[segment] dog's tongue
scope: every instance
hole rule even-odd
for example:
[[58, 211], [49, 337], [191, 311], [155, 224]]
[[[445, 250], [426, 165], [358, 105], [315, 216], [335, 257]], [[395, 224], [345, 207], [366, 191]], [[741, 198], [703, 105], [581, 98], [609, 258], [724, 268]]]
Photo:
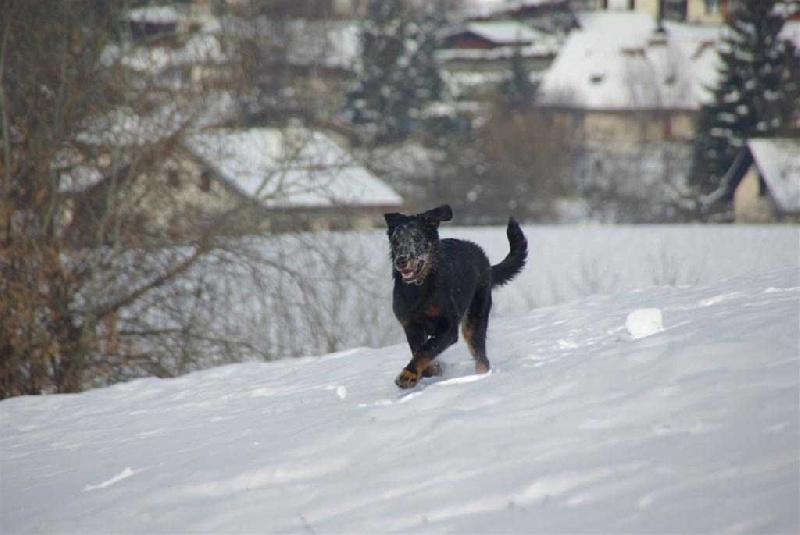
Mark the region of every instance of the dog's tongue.
[[409, 279], [414, 276], [415, 271], [414, 267], [410, 269], [405, 269], [401, 271], [401, 275], [403, 279]]

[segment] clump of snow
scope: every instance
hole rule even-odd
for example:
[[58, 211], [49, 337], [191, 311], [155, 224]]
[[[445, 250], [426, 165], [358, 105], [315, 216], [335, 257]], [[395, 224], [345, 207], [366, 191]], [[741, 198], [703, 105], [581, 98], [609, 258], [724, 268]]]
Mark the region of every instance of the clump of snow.
[[663, 331], [663, 323], [661, 310], [657, 308], [642, 308], [629, 313], [625, 322], [625, 326], [630, 336], [634, 339], [638, 339], [648, 337]]

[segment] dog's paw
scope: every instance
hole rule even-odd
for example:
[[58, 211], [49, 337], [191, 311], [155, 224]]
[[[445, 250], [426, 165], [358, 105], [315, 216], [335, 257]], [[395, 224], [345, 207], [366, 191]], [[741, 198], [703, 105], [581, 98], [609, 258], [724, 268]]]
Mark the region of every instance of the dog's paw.
[[419, 379], [419, 375], [412, 372], [407, 369], [403, 369], [403, 370], [397, 377], [395, 381], [396, 385], [401, 388], [405, 389], [409, 388], [413, 388], [418, 383]]
[[490, 371], [491, 367], [488, 361], [483, 362], [481, 361], [477, 361], [475, 367], [476, 374], [480, 375], [488, 373]]

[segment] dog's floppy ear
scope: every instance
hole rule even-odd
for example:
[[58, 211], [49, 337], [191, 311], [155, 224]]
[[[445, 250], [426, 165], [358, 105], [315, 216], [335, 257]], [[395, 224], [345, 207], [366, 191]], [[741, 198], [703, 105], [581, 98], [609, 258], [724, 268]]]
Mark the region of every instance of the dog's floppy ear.
[[398, 213], [385, 213], [384, 217], [388, 227], [390, 230], [401, 224], [406, 217], [402, 214]]
[[451, 208], [448, 204], [444, 204], [420, 214], [420, 216], [424, 218], [427, 224], [434, 227], [438, 227], [439, 223], [443, 221], [449, 221], [453, 218], [453, 213]]

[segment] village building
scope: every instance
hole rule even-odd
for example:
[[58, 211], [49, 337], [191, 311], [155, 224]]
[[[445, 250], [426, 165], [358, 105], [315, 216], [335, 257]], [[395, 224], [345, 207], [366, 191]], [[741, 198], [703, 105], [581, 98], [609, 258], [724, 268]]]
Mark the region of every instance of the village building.
[[716, 76], [716, 43], [719, 37], [719, 29], [667, 22], [660, 31], [655, 20], [641, 13], [616, 13], [589, 12], [580, 14], [581, 29], [572, 32], [550, 68], [544, 75], [537, 93], [537, 103], [543, 112], [555, 118], [558, 124], [574, 132], [577, 141], [634, 143], [660, 141], [687, 141], [694, 136], [694, 118], [702, 103], [709, 98], [708, 87], [712, 86]]
[[800, 222], [800, 139], [776, 139], [750, 139], [740, 152], [725, 178], [726, 183], [735, 186], [733, 197], [734, 220], [739, 223]]
[[194, 134], [187, 139], [187, 147], [204, 166], [204, 170], [229, 193], [251, 203], [253, 216], [259, 218], [267, 229], [276, 230], [301, 228], [315, 230], [358, 228], [370, 228], [383, 223], [383, 213], [400, 210], [404, 200], [389, 186], [377, 177], [325, 133], [297, 127], [284, 129], [266, 128], [254, 128], [243, 130], [220, 129]]
[[149, 6], [131, 9], [122, 17], [121, 22], [123, 26], [129, 33], [134, 42], [140, 42], [176, 34], [179, 30], [179, 25], [183, 19], [175, 8], [168, 6]]
[[[737, 0], [582, 0], [574, 3], [576, 8], [578, 3], [582, 9], [595, 9], [603, 11], [635, 11], [646, 14], [653, 18], [663, 18], [669, 20], [705, 24], [720, 24], [728, 21], [737, 4]], [[777, 9], [784, 13], [789, 19], [797, 19], [800, 15], [796, 0], [777, 1]]]
[[457, 94], [468, 99], [488, 98], [496, 92], [500, 84], [510, 76], [512, 58], [516, 53], [522, 59], [522, 63], [534, 83], [551, 64], [559, 49], [560, 43], [557, 37], [537, 30], [521, 21], [493, 21], [468, 22], [450, 29], [444, 34], [442, 48], [435, 54], [442, 66], [445, 75], [455, 87]]
[[[139, 245], [135, 240], [147, 241], [149, 235], [167, 237], [170, 243], [192, 240], [212, 227], [217, 234], [240, 235], [305, 230], [370, 228], [382, 224], [382, 213], [400, 210], [404, 201], [393, 189], [374, 175], [325, 133], [298, 127], [285, 128], [211, 129], [179, 136], [180, 141], [167, 152], [160, 150], [159, 144], [174, 144], [173, 133], [166, 129], [136, 137], [117, 136], [113, 145], [111, 138], [84, 136], [84, 141], [97, 144], [97, 160], [90, 162], [73, 153], [62, 154], [54, 164], [55, 170], [62, 169], [60, 187], [68, 208], [60, 219], [65, 232], [77, 245], [95, 236], [111, 193], [123, 187], [135, 202], [126, 202], [125, 229], [121, 234], [129, 247]], [[119, 160], [119, 153], [132, 152], [135, 146], [136, 158]], [[112, 166], [108, 151], [117, 152], [117, 163]], [[142, 160], [156, 162], [143, 166]]]

